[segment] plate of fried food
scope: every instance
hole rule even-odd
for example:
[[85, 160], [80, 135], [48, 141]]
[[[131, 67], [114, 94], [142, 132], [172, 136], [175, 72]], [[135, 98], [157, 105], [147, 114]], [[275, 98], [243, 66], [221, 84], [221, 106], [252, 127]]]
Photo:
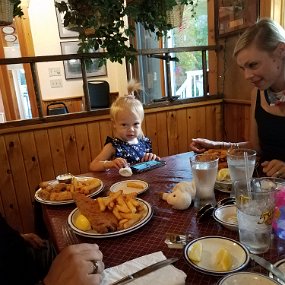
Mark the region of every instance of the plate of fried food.
[[135, 193], [140, 194], [144, 192], [148, 189], [149, 186], [147, 182], [140, 180], [126, 180], [124, 181], [118, 182], [114, 184], [110, 187], [110, 191], [112, 192], [116, 192], [122, 190], [124, 194], [126, 194]]
[[77, 208], [72, 211], [68, 217], [68, 224], [73, 229], [76, 234], [93, 238], [101, 238], [114, 237], [126, 234], [136, 230], [140, 228], [150, 221], [153, 215], [153, 210], [150, 204], [142, 199], [136, 198], [137, 193], [125, 194], [124, 195], [122, 190], [115, 192], [111, 192], [107, 197], [98, 197], [96, 200], [81, 194], [77, 193], [74, 196]]
[[102, 191], [104, 187], [103, 183], [100, 179], [92, 177], [74, 176], [73, 175], [71, 183], [61, 183], [56, 180], [48, 181], [39, 183], [40, 188], [36, 191], [35, 196], [35, 200], [41, 203], [51, 205], [56, 205], [69, 204], [74, 203], [73, 197], [74, 193], [81, 193], [89, 197], [92, 197], [98, 194]]
[[218, 167], [219, 170], [223, 168], [227, 168], [228, 167], [227, 162], [227, 150], [225, 149], [209, 149], [203, 153], [207, 154], [211, 154], [215, 155], [219, 158]]

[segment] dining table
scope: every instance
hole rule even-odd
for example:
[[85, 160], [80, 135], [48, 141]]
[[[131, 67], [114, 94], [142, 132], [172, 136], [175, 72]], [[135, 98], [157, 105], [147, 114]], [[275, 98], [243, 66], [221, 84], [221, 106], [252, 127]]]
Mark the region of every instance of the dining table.
[[[131, 177], [124, 177], [120, 175], [117, 169], [112, 169], [102, 172], [93, 172], [82, 174], [83, 176], [87, 176], [99, 178], [104, 183], [104, 190], [97, 196], [106, 196], [111, 186], [115, 183], [130, 179], [136, 179], [144, 181], [148, 183], [149, 187], [144, 193], [139, 194], [139, 198], [143, 199], [149, 203], [153, 210], [153, 216], [147, 223], [134, 231], [121, 235], [102, 238], [94, 238], [77, 235], [78, 242], [97, 243], [104, 256], [103, 260], [106, 268], [112, 267], [141, 256], [160, 251], [168, 258], [176, 257], [180, 259], [173, 265], [187, 274], [186, 284], [217, 284], [222, 277], [206, 274], [196, 270], [188, 263], [183, 254], [183, 248], [169, 248], [165, 241], [166, 237], [166, 233], [177, 233], [191, 236], [190, 240], [206, 236], [220, 236], [229, 238], [239, 241], [238, 232], [226, 228], [213, 219], [212, 214], [198, 222], [197, 215], [198, 209], [194, 207], [192, 203], [188, 209], [184, 210], [173, 209], [166, 201], [161, 198], [162, 194], [171, 191], [176, 184], [183, 181], [192, 181], [192, 175], [189, 159], [194, 154], [191, 152], [178, 154], [161, 158], [167, 163], [164, 166], [141, 173], [132, 175]], [[69, 244], [65, 237], [62, 230], [63, 226], [66, 225], [68, 217], [72, 211], [76, 208], [76, 204], [60, 205], [52, 205], [42, 204], [43, 220], [48, 231], [50, 237], [59, 252]], [[261, 255], [269, 261], [273, 263], [285, 258], [285, 241], [272, 234], [272, 240], [270, 248], [267, 252]], [[268, 272], [255, 263], [254, 261], [250, 261], [242, 271], [247, 271], [260, 273], [268, 276]], [[215, 196], [218, 201], [229, 196], [231, 194], [215, 190]]]

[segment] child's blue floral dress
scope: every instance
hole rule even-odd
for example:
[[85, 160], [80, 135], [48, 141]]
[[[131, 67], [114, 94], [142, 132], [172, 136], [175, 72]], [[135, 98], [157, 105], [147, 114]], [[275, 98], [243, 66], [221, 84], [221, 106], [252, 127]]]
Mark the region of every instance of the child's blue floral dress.
[[115, 149], [115, 153], [114, 158], [120, 157], [126, 159], [128, 163], [132, 164], [140, 162], [143, 157], [144, 157], [145, 153], [151, 153], [152, 151], [152, 147], [150, 139], [146, 137], [138, 138], [138, 143], [136, 144], [131, 144], [115, 137], [113, 138], [112, 138], [108, 136], [106, 140], [105, 145], [109, 143], [113, 144], [112, 145]]

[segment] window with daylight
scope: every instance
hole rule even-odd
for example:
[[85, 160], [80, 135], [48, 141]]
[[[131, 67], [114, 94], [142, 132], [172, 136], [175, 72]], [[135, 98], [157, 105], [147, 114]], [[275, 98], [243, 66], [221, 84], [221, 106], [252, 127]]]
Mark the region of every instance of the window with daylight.
[[[141, 97], [143, 103], [147, 104], [158, 101], [162, 101], [167, 98], [173, 98], [173, 100], [185, 99], [204, 96], [203, 79], [202, 51], [180, 51], [174, 53], [144, 56], [139, 56], [138, 63], [138, 78], [141, 82], [144, 90]], [[138, 49], [174, 48], [208, 46], [208, 13], [207, 0], [199, 0], [198, 5], [195, 9], [195, 14], [194, 16], [190, 6], [184, 6], [183, 15], [177, 27], [169, 31], [167, 35], [159, 42], [155, 40], [155, 35], [145, 31], [142, 26], [137, 25], [136, 41]]]

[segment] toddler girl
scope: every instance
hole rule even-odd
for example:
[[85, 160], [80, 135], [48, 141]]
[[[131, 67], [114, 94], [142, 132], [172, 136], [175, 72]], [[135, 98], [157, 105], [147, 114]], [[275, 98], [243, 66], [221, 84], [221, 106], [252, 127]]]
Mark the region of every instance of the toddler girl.
[[111, 120], [113, 124], [114, 132], [114, 138], [107, 137], [104, 147], [97, 157], [90, 163], [90, 171], [103, 171], [111, 168], [115, 168], [119, 169], [138, 162], [160, 159], [159, 157], [152, 153], [152, 148], [150, 139], [144, 136], [141, 126], [144, 116], [144, 111], [142, 103], [137, 99], [135, 98], [134, 93], [140, 89], [140, 84], [134, 81], [130, 81], [128, 85], [128, 95], [118, 97], [112, 105], [110, 111]]

